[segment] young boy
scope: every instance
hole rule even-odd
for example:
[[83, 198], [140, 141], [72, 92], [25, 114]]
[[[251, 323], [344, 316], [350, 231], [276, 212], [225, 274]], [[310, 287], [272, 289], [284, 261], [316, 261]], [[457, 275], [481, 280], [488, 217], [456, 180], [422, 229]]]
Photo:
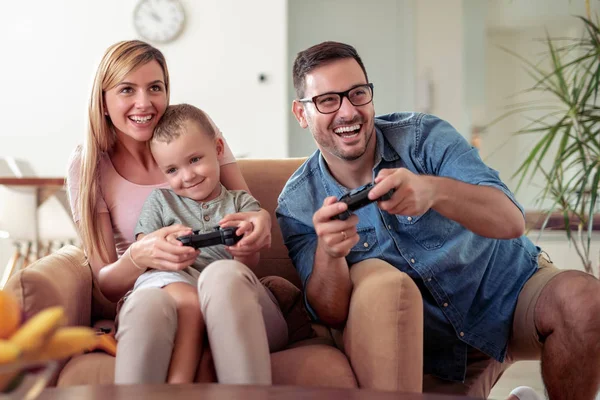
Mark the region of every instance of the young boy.
[[[134, 290], [150, 287], [164, 288], [175, 300], [178, 313], [178, 327], [167, 382], [172, 383], [193, 383], [201, 352], [203, 333], [206, 324], [219, 382], [234, 383], [271, 383], [269, 352], [283, 347], [287, 342], [287, 325], [273, 295], [258, 282], [258, 278], [247, 268], [237, 263], [226, 265], [213, 262], [217, 260], [235, 260], [252, 269], [259, 263], [259, 253], [246, 254], [242, 249], [229, 249], [240, 256], [233, 256], [224, 245], [201, 248], [193, 265], [179, 271], [149, 270], [140, 275], [134, 286]], [[155, 130], [150, 145], [153, 156], [167, 178], [170, 189], [155, 189], [145, 202], [134, 233], [137, 239], [160, 228], [178, 223], [203, 233], [213, 232], [219, 221], [228, 214], [260, 210], [259, 202], [245, 191], [228, 191], [220, 182], [219, 160], [223, 153], [223, 140], [217, 137], [212, 125], [204, 112], [189, 104], [169, 106]], [[237, 235], [250, 233], [254, 227], [250, 221], [238, 221]], [[202, 281], [207, 274], [219, 274], [217, 286], [205, 280], [205, 290]], [[236, 305], [227, 304], [215, 311], [220, 299], [222, 305], [234, 298]], [[252, 282], [249, 294], [243, 297], [248, 279]], [[247, 314], [252, 314], [254, 318], [242, 321]], [[224, 354], [236, 351], [241, 354], [233, 356]], [[223, 275], [224, 271], [232, 271], [229, 276]], [[257, 323], [261, 313], [264, 320]], [[232, 290], [229, 280], [235, 282]], [[176, 241], [176, 236], [168, 239]]]

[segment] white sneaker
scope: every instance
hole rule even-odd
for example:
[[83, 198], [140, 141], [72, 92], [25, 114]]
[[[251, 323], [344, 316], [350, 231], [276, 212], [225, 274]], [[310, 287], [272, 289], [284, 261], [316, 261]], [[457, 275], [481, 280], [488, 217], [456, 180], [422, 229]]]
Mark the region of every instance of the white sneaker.
[[520, 400], [543, 400], [543, 398], [538, 395], [531, 387], [525, 386], [519, 386], [511, 391], [510, 395], [514, 396]]

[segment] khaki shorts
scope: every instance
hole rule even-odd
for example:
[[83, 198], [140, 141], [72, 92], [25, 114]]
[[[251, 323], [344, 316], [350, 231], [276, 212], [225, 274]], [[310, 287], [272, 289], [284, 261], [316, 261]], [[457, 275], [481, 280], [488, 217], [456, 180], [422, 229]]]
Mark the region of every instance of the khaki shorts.
[[520, 360], [540, 360], [543, 340], [540, 336], [536, 327], [534, 314], [537, 302], [544, 287], [557, 275], [568, 270], [558, 269], [550, 260], [546, 253], [542, 252], [538, 259], [539, 268], [525, 284], [519, 295], [513, 319], [513, 326], [506, 357], [504, 363], [500, 363], [494, 359], [473, 348], [469, 348], [465, 383], [446, 381], [430, 375], [424, 375], [423, 388], [424, 392], [430, 392], [467, 395], [475, 397], [487, 398], [493, 386], [509, 366], [513, 363]]

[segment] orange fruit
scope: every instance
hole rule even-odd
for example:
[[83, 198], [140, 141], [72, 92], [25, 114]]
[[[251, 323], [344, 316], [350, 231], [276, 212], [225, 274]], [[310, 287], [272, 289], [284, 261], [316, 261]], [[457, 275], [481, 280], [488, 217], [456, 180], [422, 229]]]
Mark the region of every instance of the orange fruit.
[[21, 308], [16, 298], [11, 294], [5, 291], [0, 290], [0, 321], [2, 321], [0, 325], [0, 339], [8, 339], [16, 332], [20, 325], [21, 321]]

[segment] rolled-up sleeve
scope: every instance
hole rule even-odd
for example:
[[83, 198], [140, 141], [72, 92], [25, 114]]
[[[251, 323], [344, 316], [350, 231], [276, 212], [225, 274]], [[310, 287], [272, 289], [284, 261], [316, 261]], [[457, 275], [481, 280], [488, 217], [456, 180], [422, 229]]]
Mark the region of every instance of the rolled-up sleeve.
[[415, 154], [421, 155], [417, 160], [421, 166], [427, 173], [432, 175], [446, 177], [475, 185], [488, 186], [493, 187], [503, 192], [520, 210], [524, 216], [524, 209], [517, 201], [514, 195], [510, 190], [501, 180], [498, 172], [486, 165], [480, 157], [478, 150], [469, 144], [463, 136], [449, 123], [431, 115], [424, 115], [416, 131], [418, 140]]

